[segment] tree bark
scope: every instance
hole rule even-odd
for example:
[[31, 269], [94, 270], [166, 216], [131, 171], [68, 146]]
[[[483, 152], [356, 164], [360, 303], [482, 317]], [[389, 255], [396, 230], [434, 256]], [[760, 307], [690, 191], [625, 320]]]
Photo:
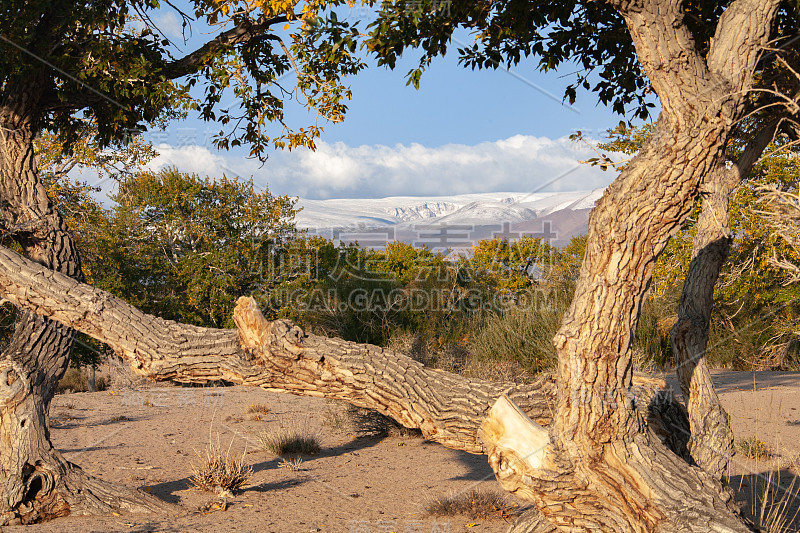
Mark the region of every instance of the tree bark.
[[87, 388], [88, 392], [97, 392], [96, 379], [96, 369], [94, 365], [90, 364], [91, 365], [86, 365], [87, 379]]
[[677, 372], [685, 400], [690, 423], [689, 451], [694, 461], [709, 474], [721, 479], [726, 472], [729, 460], [734, 453], [733, 436], [728, 417], [718, 398], [710, 374], [705, 355], [708, 341], [710, 319], [714, 301], [714, 288], [722, 267], [729, 255], [731, 242], [729, 212], [729, 196], [750, 172], [763, 151], [773, 139], [779, 122], [773, 121], [766, 125], [747, 146], [736, 164], [729, 168], [721, 166], [708, 174], [703, 181], [702, 209], [697, 222], [691, 261], [686, 276], [679, 304], [678, 319], [672, 330], [671, 337]]
[[[550, 425], [555, 405], [555, 379], [546, 373], [527, 384], [501, 383], [468, 378], [427, 367], [402, 354], [378, 347], [308, 334], [286, 320], [266, 321], [252, 298], [241, 298], [234, 312], [238, 330], [223, 330], [186, 325], [148, 315], [111, 295], [33, 263], [10, 250], [0, 247], [0, 294], [14, 304], [84, 332], [105, 343], [128, 361], [135, 372], [163, 382], [205, 383], [222, 380], [273, 391], [345, 400], [358, 406], [377, 410], [408, 427], [421, 429], [425, 437], [454, 449], [483, 454], [485, 448], [476, 433], [494, 401], [505, 394], [539, 424]], [[664, 381], [637, 376], [632, 393], [637, 396], [641, 417], [648, 419], [655, 433], [679, 454], [685, 453], [685, 441], [678, 439], [689, 430], [683, 409], [670, 398]]]
[[558, 352], [558, 406], [541, 466], [535, 469], [499, 448], [489, 448], [490, 462], [503, 486], [536, 503], [543, 516], [565, 531], [662, 531], [666, 532], [749, 531], [719, 481], [699, 468], [688, 466], [648, 433], [646, 422], [637, 417], [636, 400], [630, 393], [632, 384], [631, 345], [643, 299], [651, 279], [654, 262], [691, 210], [703, 178], [722, 162], [724, 144], [734, 123], [740, 118], [759, 53], [767, 43], [779, 2], [775, 0], [736, 0], [723, 12], [708, 56], [701, 57], [684, 22], [681, 1], [623, 0], [610, 2], [624, 18], [636, 47], [637, 55], [664, 107], [649, 141], [605, 193], [590, 217], [587, 249], [573, 301], [555, 341]]
[[[20, 311], [9, 346], [0, 356], [0, 443], [0, 524], [37, 522], [60, 516], [122, 509], [143, 510], [149, 508], [165, 508], [165, 504], [146, 494], [129, 489], [117, 488], [86, 476], [80, 468], [68, 462], [53, 447], [50, 441], [47, 412], [57, 383], [67, 369], [75, 332], [60, 323], [27, 311]], [[79, 280], [83, 280], [78, 256], [66, 225], [51, 203], [38, 177], [34, 155], [33, 140], [37, 127], [35, 123], [40, 77], [34, 74], [23, 85], [7, 88], [5, 100], [0, 105], [0, 197], [2, 204], [0, 228], [4, 240], [10, 238], [17, 241], [26, 255], [41, 264]]]
[[[171, 323], [129, 334], [132, 324], [153, 323], [131, 313], [102, 321], [93, 309], [116, 309], [116, 303], [101, 295], [98, 301], [76, 298], [63, 321], [97, 337], [113, 338], [141, 372], [165, 379], [207, 380], [210, 376], [239, 377], [242, 383], [340, 398], [388, 413], [407, 424], [416, 424], [432, 439], [477, 452], [485, 447], [499, 480], [507, 488], [536, 503], [543, 519], [562, 531], [662, 531], [666, 532], [747, 531], [718, 480], [672, 453], [656, 430], [646, 400], [637, 394], [631, 366], [630, 345], [656, 257], [691, 210], [703, 177], [720, 164], [725, 140], [744, 107], [757, 58], [767, 43], [779, 0], [734, 0], [722, 15], [708, 55], [701, 57], [684, 22], [680, 0], [608, 0], [625, 19], [642, 65], [664, 107], [652, 138], [604, 195], [590, 218], [587, 252], [572, 305], [555, 340], [559, 356], [556, 409], [553, 415], [542, 400], [523, 405], [536, 392], [519, 385], [500, 391], [493, 385], [437, 373], [377, 348], [315, 337], [283, 321], [268, 323], [245, 301], [237, 319], [245, 351], [228, 331], [193, 329]], [[536, 421], [539, 415], [552, 417], [549, 442], [538, 466], [517, 460], [503, 448], [476, 441], [476, 412], [483, 416], [503, 391]], [[34, 291], [27, 283], [16, 300], [53, 317], [62, 294]], [[66, 298], [72, 298], [82, 286], [73, 280]]]

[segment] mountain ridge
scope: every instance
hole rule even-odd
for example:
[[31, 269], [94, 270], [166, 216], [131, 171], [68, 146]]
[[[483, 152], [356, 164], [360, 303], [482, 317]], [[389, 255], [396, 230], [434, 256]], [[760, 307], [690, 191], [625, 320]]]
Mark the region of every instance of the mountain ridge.
[[513, 240], [522, 235], [540, 236], [559, 246], [566, 245], [571, 237], [587, 232], [589, 211], [605, 189], [552, 193], [522, 193], [516, 192], [480, 193], [433, 197], [398, 196], [375, 199], [341, 199], [321, 200], [299, 199], [298, 204], [302, 209], [296, 217], [297, 227], [341, 242], [358, 242], [364, 246], [381, 247], [381, 240], [398, 240], [419, 245], [422, 230], [429, 232], [435, 226], [443, 236], [457, 230], [462, 237], [466, 231], [469, 236], [456, 242], [443, 237], [434, 242], [447, 245], [469, 246], [498, 234]]

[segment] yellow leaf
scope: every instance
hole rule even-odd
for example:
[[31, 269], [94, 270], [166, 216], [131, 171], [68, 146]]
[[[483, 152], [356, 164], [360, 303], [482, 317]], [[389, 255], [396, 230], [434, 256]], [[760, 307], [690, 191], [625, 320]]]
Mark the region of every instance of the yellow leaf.
[[463, 527], [470, 528], [474, 527], [478, 524], [476, 523], [471, 523], [466, 525]]

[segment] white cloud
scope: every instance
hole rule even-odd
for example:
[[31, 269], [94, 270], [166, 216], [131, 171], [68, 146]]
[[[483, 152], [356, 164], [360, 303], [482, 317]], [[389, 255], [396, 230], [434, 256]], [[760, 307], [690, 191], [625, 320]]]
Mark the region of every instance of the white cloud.
[[156, 27], [164, 33], [168, 37], [172, 39], [183, 39], [183, 32], [182, 21], [175, 12], [161, 10], [153, 16], [153, 21]]
[[154, 169], [173, 164], [184, 171], [213, 176], [225, 173], [229, 175], [253, 176], [256, 183], [267, 183], [274, 193], [311, 198], [373, 198], [398, 195], [421, 196], [504, 191], [522, 192], [587, 190], [607, 186], [615, 176], [614, 171], [603, 172], [599, 169], [577, 162], [597, 155], [587, 146], [575, 143], [567, 138], [554, 139], [517, 135], [507, 139], [473, 145], [450, 144], [438, 147], [428, 147], [417, 144], [388, 146], [378, 145], [349, 146], [340, 142], [332, 143], [318, 142], [316, 152], [303, 149], [280, 153], [272, 157], [262, 166], [259, 162], [223, 153], [217, 153], [200, 146], [173, 147], [166, 145], [159, 145], [160, 155], [151, 165]]

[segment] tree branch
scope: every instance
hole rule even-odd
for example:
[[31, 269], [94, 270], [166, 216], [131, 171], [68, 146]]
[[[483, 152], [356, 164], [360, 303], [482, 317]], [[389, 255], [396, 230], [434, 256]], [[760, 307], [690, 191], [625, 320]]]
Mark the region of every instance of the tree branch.
[[[484, 452], [477, 431], [495, 401], [505, 394], [538, 424], [549, 425], [555, 408], [555, 378], [545, 373], [528, 384], [502, 383], [473, 379], [430, 368], [402, 354], [374, 346], [308, 334], [287, 321], [266, 321], [252, 298], [241, 298], [233, 314], [239, 330], [222, 330], [185, 325], [148, 315], [110, 294], [47, 269], [6, 248], [0, 246], [0, 294], [13, 304], [60, 322], [104, 342], [128, 360], [134, 371], [151, 379], [199, 383], [223, 380], [273, 391], [338, 399], [388, 415], [407, 427], [419, 428], [428, 439], [475, 454]], [[663, 393], [667, 384], [660, 380], [637, 378], [633, 391], [644, 418], [650, 418], [650, 427], [679, 452], [687, 428], [681, 409]]]
[[781, 0], [737, 0], [726, 8], [717, 25], [716, 30], [707, 58], [709, 70], [720, 74], [730, 83], [733, 90], [749, 89], [758, 59], [769, 42], [774, 20]]
[[[773, 119], [767, 123], [751, 141], [746, 146], [739, 158], [733, 165], [729, 171], [724, 174], [724, 178], [729, 194], [749, 175], [755, 165], [760, 159], [764, 151], [775, 138], [782, 121], [781, 119]], [[712, 172], [708, 175], [713, 178], [717, 173]]]
[[177, 60], [167, 65], [164, 71], [165, 76], [170, 79], [176, 79], [191, 74], [206, 63], [209, 57], [224, 48], [245, 43], [255, 38], [279, 39], [279, 37], [263, 33], [275, 24], [287, 22], [288, 18], [284, 14], [266, 19], [262, 19], [254, 23], [249, 21], [238, 25], [233, 28], [222, 33], [196, 50]]

